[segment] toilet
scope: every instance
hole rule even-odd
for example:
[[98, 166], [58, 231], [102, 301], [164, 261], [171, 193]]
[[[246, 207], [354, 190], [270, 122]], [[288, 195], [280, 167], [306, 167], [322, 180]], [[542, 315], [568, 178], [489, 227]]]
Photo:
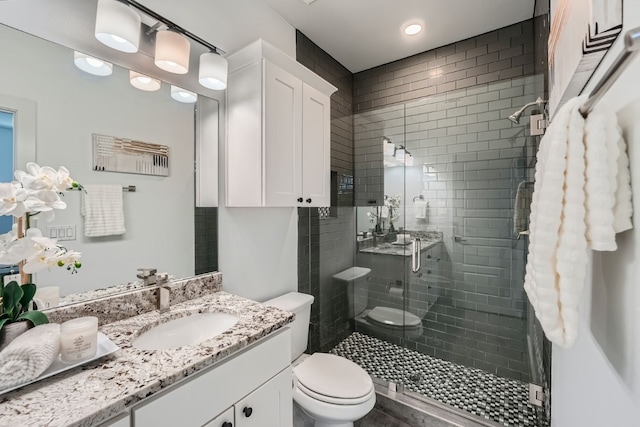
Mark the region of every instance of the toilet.
[[354, 266], [334, 275], [333, 279], [339, 283], [343, 283], [347, 288], [349, 314], [349, 318], [353, 318], [356, 322], [380, 331], [408, 338], [414, 338], [423, 334], [422, 320], [414, 314], [407, 311], [391, 307], [381, 305], [368, 309], [368, 300], [369, 288], [367, 282], [371, 269], [364, 267]]
[[295, 313], [295, 320], [289, 325], [292, 333], [291, 358], [293, 366], [293, 400], [314, 422], [314, 427], [352, 427], [354, 422], [369, 413], [375, 405], [376, 397], [373, 383], [366, 371], [356, 364], [345, 358], [325, 353], [303, 354], [307, 346], [311, 306], [314, 300], [313, 296], [296, 292], [292, 292], [262, 303], [266, 305]]

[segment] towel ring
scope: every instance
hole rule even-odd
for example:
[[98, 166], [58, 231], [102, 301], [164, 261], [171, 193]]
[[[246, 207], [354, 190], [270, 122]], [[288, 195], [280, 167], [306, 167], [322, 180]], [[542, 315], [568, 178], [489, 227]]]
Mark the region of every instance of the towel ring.
[[412, 201], [414, 202], [417, 200], [415, 199], [424, 200], [424, 196], [423, 195], [420, 195], [413, 197]]

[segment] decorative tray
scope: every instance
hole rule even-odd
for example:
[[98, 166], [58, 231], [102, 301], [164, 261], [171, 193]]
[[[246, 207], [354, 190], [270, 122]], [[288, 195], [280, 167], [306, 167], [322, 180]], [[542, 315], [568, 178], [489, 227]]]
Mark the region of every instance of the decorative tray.
[[412, 241], [404, 242], [400, 242], [397, 241], [390, 243], [395, 246], [406, 246], [412, 243]]
[[7, 389], [0, 390], [0, 395], [39, 381], [57, 374], [74, 368], [96, 360], [115, 352], [120, 348], [101, 332], [98, 332], [97, 337], [97, 352], [95, 356], [90, 359], [83, 360], [73, 364], [68, 364], [61, 361], [60, 356], [37, 378], [35, 379]]

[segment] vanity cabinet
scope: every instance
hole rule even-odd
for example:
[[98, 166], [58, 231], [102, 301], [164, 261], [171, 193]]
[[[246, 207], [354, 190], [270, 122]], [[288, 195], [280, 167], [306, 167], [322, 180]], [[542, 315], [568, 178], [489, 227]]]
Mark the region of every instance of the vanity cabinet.
[[290, 332], [288, 328], [284, 328], [226, 360], [176, 384], [146, 401], [141, 402], [131, 409], [133, 424], [137, 427], [149, 427], [163, 425], [222, 427], [291, 427], [293, 415], [292, 390], [292, 373], [290, 365]]
[[228, 133], [226, 148], [226, 206], [307, 207], [330, 206], [330, 95], [337, 89], [294, 60], [261, 39], [241, 50], [228, 56], [229, 70], [227, 93]]
[[98, 427], [131, 427], [131, 421], [128, 410], [127, 411], [103, 423], [100, 423]]
[[289, 414], [283, 414], [280, 409], [281, 392], [287, 388], [291, 388], [291, 373], [283, 371], [275, 377], [222, 413], [204, 425], [204, 427], [261, 427], [272, 426], [277, 427], [287, 425], [291, 425], [291, 421], [286, 421], [285, 417], [289, 417]]

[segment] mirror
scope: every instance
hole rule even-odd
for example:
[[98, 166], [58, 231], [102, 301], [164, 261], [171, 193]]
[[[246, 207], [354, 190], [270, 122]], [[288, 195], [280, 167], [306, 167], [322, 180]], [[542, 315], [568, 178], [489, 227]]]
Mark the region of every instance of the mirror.
[[[55, 167], [64, 166], [70, 170], [73, 178], [84, 185], [110, 184], [136, 187], [136, 192], [123, 192], [126, 234], [119, 236], [88, 238], [83, 233], [84, 220], [80, 214], [81, 196], [80, 192], [68, 192], [63, 196], [68, 208], [57, 212], [53, 222], [37, 221], [36, 226], [46, 234], [53, 228], [71, 230], [75, 239], [58, 243], [82, 253], [82, 266], [77, 275], [55, 268], [37, 274], [33, 281], [40, 287], [59, 286], [62, 296], [135, 281], [137, 269], [141, 267], [155, 267], [176, 277], [187, 277], [204, 271], [195, 265], [196, 242], [194, 220], [215, 221], [217, 215], [201, 211], [214, 208], [195, 208], [195, 186], [194, 167], [196, 135], [201, 143], [217, 146], [218, 118], [218, 101], [200, 96], [197, 106], [176, 102], [170, 98], [170, 85], [164, 84], [157, 92], [142, 92], [129, 84], [129, 70], [115, 65], [111, 77], [98, 77], [87, 74], [73, 65], [73, 50], [0, 24], [0, 50], [4, 63], [0, 70], [0, 111], [6, 98], [34, 104], [37, 112], [32, 124], [37, 134], [35, 161], [39, 164]], [[169, 146], [169, 177], [93, 171], [92, 134], [100, 134]], [[210, 226], [202, 228], [207, 249], [217, 251], [217, 243], [207, 236]], [[18, 109], [15, 122], [23, 124], [27, 114]], [[206, 166], [217, 171], [217, 157]], [[16, 160], [15, 169], [24, 169], [25, 165]], [[16, 149], [20, 150], [21, 139], [17, 137]], [[203, 151], [217, 154], [217, 149]], [[23, 6], [26, 15], [30, 6]]]

